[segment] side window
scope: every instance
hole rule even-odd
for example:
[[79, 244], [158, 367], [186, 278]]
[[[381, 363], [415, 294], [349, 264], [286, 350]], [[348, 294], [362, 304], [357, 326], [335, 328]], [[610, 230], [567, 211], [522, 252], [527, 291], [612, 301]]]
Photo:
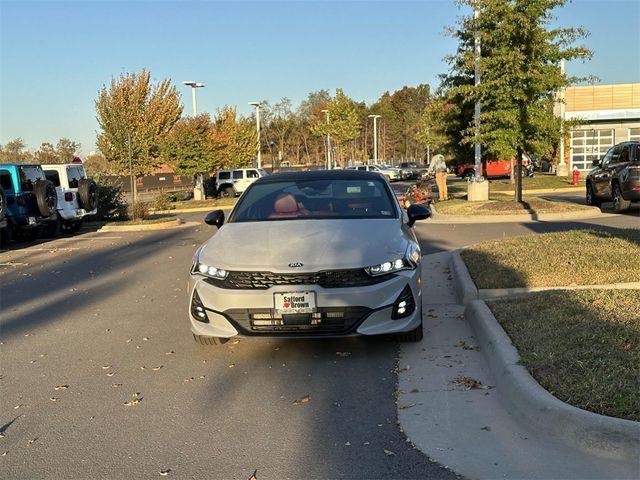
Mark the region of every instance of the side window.
[[246, 170], [247, 178], [259, 178], [259, 173], [255, 170]]
[[80, 178], [77, 168], [69, 166], [68, 168], [67, 166], [67, 173], [69, 188], [78, 188], [78, 182]]
[[623, 163], [629, 162], [629, 150], [630, 146], [629, 145], [625, 145], [621, 148], [620, 155], [618, 162]]
[[613, 147], [612, 154], [610, 162], [612, 164], [616, 164], [620, 162], [620, 157], [623, 146], [619, 145]]
[[45, 170], [45, 176], [47, 180], [51, 181], [54, 185], [55, 187], [59, 187], [60, 185], [60, 180], [58, 172], [54, 170]]
[[0, 173], [0, 185], [5, 192], [9, 191], [13, 191], [13, 187], [10, 174], [9, 172], [5, 170], [1, 170]]
[[603, 167], [609, 164], [611, 161], [615, 147], [612, 147], [605, 155], [602, 159], [601, 164]]
[[367, 169], [367, 167], [365, 166], [359, 166], [358, 165], [357, 170], [362, 171], [366, 171]]
[[232, 173], [232, 178], [235, 180], [243, 179], [243, 170], [234, 170]]
[[231, 178], [231, 172], [227, 171], [223, 171], [225, 172], [219, 172], [218, 176], [219, 180], [227, 180]]

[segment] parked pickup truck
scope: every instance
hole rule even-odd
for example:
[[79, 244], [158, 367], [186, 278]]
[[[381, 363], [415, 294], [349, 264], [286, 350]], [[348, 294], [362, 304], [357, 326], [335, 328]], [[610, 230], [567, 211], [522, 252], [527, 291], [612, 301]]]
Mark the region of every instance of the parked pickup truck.
[[410, 172], [410, 178], [418, 179], [423, 177], [427, 173], [428, 169], [428, 165], [422, 165], [415, 162], [401, 162], [398, 166], [401, 170], [405, 170]]
[[[511, 160], [495, 160], [486, 162], [487, 168], [487, 176], [484, 172], [484, 166], [481, 166], [481, 171], [480, 175], [491, 178], [506, 177], [510, 177], [512, 162]], [[466, 178], [474, 176], [474, 169], [475, 167], [473, 163], [463, 163], [465, 164], [458, 165], [455, 170], [456, 175], [462, 178]], [[523, 175], [525, 174], [525, 170], [529, 163], [529, 160], [526, 156], [523, 160]], [[513, 163], [514, 169], [516, 165], [516, 162], [514, 159]]]

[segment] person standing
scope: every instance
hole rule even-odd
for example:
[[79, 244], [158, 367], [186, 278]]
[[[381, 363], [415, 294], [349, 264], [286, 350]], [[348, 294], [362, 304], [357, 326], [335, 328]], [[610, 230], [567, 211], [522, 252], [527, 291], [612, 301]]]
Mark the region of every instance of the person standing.
[[446, 179], [447, 175], [447, 169], [443, 154], [438, 154], [433, 156], [429, 167], [428, 171], [435, 174], [437, 189], [438, 187], [439, 201], [447, 200], [448, 196]]

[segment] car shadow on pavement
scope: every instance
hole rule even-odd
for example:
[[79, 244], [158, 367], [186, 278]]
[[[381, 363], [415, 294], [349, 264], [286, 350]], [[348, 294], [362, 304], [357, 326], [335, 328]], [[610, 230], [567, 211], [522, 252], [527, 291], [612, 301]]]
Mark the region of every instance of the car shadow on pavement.
[[[338, 339], [243, 339], [232, 347], [236, 354], [230, 355], [226, 346], [201, 350], [201, 357], [215, 366], [215, 380], [201, 406], [202, 414], [209, 417], [213, 411], [230, 418], [242, 419], [242, 429], [234, 423], [216, 422], [217, 434], [232, 441], [224, 447], [238, 453], [238, 464], [271, 478], [456, 478], [453, 473], [432, 462], [410, 444], [397, 426], [396, 394], [398, 345], [392, 337], [354, 337]], [[223, 472], [223, 477], [232, 472]], [[273, 463], [274, 454], [278, 461]]]
[[[136, 266], [162, 249], [165, 243], [184, 233], [180, 231], [162, 231], [162, 233], [145, 234], [141, 239], [136, 235], [122, 237], [122, 243], [113, 248], [99, 248], [98, 252], [91, 249], [84, 251], [75, 250], [53, 261], [46, 259], [44, 265], [32, 260], [33, 252], [22, 250], [11, 258], [18, 265], [10, 270], [6, 269], [0, 273], [2, 288], [0, 292], [0, 308], [3, 314], [0, 323], [0, 335], [3, 340], [26, 331], [36, 326], [51, 322], [54, 317], [62, 318], [99, 300], [115, 295], [128, 288], [124, 275], [120, 272], [135, 272]], [[52, 245], [51, 251], [56, 252], [56, 246]], [[47, 250], [47, 244], [42, 244], [43, 250]]]

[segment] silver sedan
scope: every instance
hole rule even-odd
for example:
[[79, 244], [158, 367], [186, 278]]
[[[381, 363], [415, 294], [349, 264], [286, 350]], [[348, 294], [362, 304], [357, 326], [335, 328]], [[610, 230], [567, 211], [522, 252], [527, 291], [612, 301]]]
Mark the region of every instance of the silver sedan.
[[226, 221], [224, 211], [209, 212], [204, 222], [218, 227], [218, 231], [195, 253], [189, 283], [189, 319], [195, 339], [204, 344], [218, 344], [237, 336], [260, 337], [306, 337], [395, 334], [403, 341], [418, 341], [422, 339], [422, 326], [420, 250], [412, 228], [413, 222], [430, 217], [429, 207], [414, 204], [407, 212], [407, 221], [388, 183], [377, 174], [357, 171], [316, 171], [278, 174], [261, 178], [252, 184], [240, 198]]

